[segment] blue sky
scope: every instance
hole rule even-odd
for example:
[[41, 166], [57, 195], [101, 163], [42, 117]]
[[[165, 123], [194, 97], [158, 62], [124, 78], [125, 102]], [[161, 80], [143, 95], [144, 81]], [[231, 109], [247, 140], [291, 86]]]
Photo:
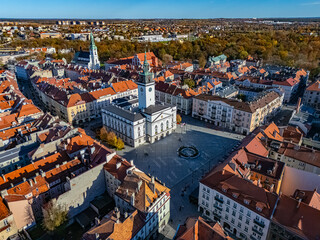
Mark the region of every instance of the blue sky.
[[270, 17], [320, 17], [320, 0], [0, 0], [0, 18], [98, 18], [104, 19], [109, 18], [223, 18]]

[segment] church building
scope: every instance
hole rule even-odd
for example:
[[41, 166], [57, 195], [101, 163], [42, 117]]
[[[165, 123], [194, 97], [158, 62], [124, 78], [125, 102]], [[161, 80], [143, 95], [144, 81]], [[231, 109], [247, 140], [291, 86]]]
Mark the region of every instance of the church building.
[[93, 35], [91, 32], [90, 37], [90, 47], [89, 52], [80, 50], [79, 52], [76, 52], [74, 57], [71, 63], [73, 63], [77, 65], [79, 65], [86, 68], [96, 70], [100, 69], [100, 62], [98, 56], [97, 48], [95, 44]]
[[109, 131], [113, 131], [119, 137], [128, 145], [136, 147], [147, 142], [152, 143], [172, 133], [176, 128], [176, 106], [169, 105], [164, 103], [159, 103], [155, 101], [155, 84], [152, 73], [149, 71], [150, 66], [145, 55], [145, 59], [143, 65], [143, 70], [140, 74], [139, 81], [137, 82], [138, 86], [138, 100], [139, 104], [138, 107], [126, 109], [114, 104], [108, 106], [102, 110], [102, 118], [103, 124]]

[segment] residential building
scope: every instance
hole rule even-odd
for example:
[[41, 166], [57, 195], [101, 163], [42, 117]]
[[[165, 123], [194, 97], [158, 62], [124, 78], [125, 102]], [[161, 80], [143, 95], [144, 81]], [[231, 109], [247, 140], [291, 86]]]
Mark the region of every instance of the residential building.
[[218, 222], [207, 221], [201, 217], [196, 218], [194, 217], [188, 217], [183, 225], [179, 225], [175, 235], [174, 240], [192, 240], [196, 239], [201, 240], [205, 240], [209, 239], [214, 240], [227, 240], [231, 239]]
[[188, 115], [192, 113], [192, 104], [193, 100], [192, 97], [198, 95], [198, 93], [197, 92], [190, 89], [186, 89], [180, 88], [178, 86], [171, 84], [163, 82], [158, 82], [155, 86], [155, 97], [156, 101], [163, 102], [161, 103], [171, 104], [176, 106], [178, 111], [186, 115]]
[[303, 104], [313, 107], [316, 109], [320, 110], [320, 80], [317, 81], [309, 85], [306, 89], [304, 93], [303, 100]]
[[[301, 240], [314, 239], [318, 239], [320, 236], [320, 229], [314, 226], [320, 222], [320, 212], [319, 208], [315, 208], [308, 203], [304, 202], [303, 198], [304, 198], [303, 194], [299, 196], [292, 195], [292, 197], [284, 195], [281, 195], [272, 219], [268, 236], [268, 239], [273, 240], [282, 240], [297, 239]], [[317, 207], [319, 207], [319, 201], [318, 199]]]
[[274, 91], [270, 91], [251, 102], [242, 102], [237, 100], [222, 98], [218, 96], [214, 96], [205, 94], [198, 95], [193, 98], [193, 105], [192, 116], [210, 122], [217, 126], [225, 128], [243, 134], [247, 135], [257, 127], [265, 123], [270, 117], [274, 115], [282, 105], [283, 97], [284, 96]]
[[320, 151], [289, 142], [282, 142], [281, 144], [277, 144], [271, 145], [270, 154], [268, 155], [272, 158], [285, 163], [288, 166], [302, 170], [314, 173], [320, 175]]
[[268, 232], [270, 221], [278, 200], [278, 195], [269, 192], [262, 188], [253, 184], [249, 181], [225, 170], [216, 172], [213, 172], [204, 177], [200, 182], [199, 191], [199, 199], [198, 208], [200, 212], [210, 219], [215, 221], [219, 221], [221, 225], [233, 238], [252, 239], [266, 239]]

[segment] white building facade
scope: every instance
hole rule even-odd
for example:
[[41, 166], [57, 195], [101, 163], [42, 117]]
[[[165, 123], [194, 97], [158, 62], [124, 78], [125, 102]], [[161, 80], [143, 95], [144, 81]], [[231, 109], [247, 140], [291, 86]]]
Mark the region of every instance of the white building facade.
[[128, 110], [112, 105], [109, 106], [102, 110], [102, 116], [103, 124], [108, 130], [113, 131], [121, 138], [123, 139], [125, 143], [131, 146], [136, 147], [146, 142], [152, 143], [172, 133], [176, 128], [176, 107], [163, 103], [155, 103], [155, 83], [152, 75], [149, 71], [149, 66], [145, 55], [145, 60], [143, 66], [143, 71], [140, 75], [140, 78], [138, 84], [138, 89], [139, 107], [136, 109]]

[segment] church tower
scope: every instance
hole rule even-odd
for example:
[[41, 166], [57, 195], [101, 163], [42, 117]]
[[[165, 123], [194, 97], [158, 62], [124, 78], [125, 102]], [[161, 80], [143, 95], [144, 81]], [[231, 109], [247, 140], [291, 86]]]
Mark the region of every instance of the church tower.
[[95, 44], [92, 32], [91, 31], [90, 38], [90, 62], [88, 63], [88, 67], [89, 69], [93, 69], [95, 70], [100, 69], [100, 62], [98, 56], [97, 48]]
[[155, 105], [155, 83], [153, 79], [152, 73], [149, 70], [149, 63], [148, 63], [146, 54], [145, 52], [145, 57], [143, 65], [143, 70], [139, 77], [138, 86], [139, 107], [140, 109], [144, 109], [150, 106], [151, 105]]

